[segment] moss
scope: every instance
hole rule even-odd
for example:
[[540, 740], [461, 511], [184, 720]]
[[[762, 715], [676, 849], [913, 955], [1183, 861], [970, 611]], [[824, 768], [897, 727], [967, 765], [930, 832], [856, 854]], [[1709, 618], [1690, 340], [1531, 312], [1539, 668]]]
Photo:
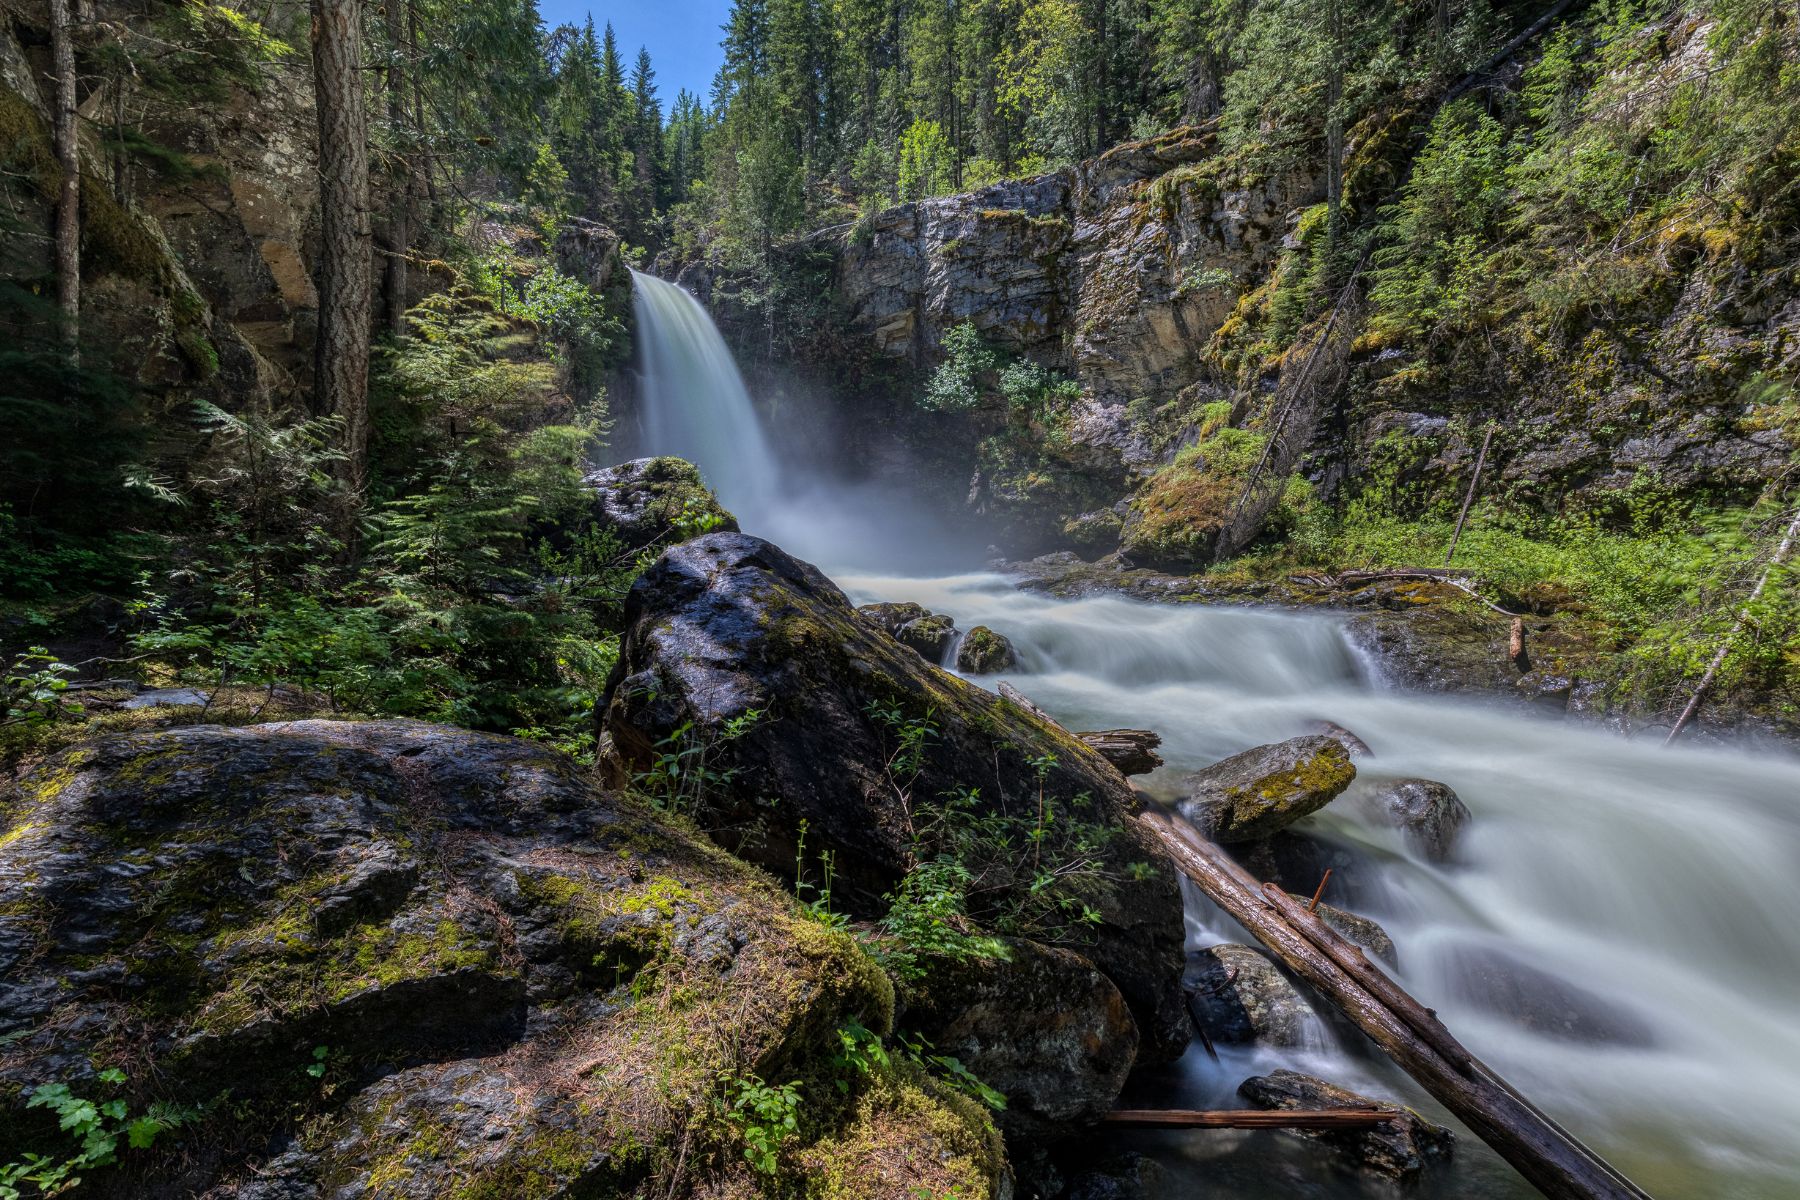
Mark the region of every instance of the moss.
[[887, 1200], [895, 1196], [957, 1197], [961, 1200], [985, 1200], [1000, 1194], [1005, 1168], [1004, 1148], [990, 1118], [976, 1103], [929, 1079], [915, 1065], [898, 1063], [863, 1088], [845, 1125], [794, 1156], [804, 1176], [795, 1182], [809, 1200]]

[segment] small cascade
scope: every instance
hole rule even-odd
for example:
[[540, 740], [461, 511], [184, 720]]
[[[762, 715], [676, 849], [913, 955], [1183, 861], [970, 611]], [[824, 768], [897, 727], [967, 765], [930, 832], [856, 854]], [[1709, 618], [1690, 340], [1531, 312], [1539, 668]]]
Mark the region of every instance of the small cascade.
[[641, 370], [642, 405], [646, 452], [679, 456], [696, 464], [722, 502], [741, 517], [766, 514], [778, 490], [779, 476], [773, 453], [755, 412], [746, 385], [731, 352], [709, 314], [692, 294], [672, 283], [633, 270], [633, 294]]

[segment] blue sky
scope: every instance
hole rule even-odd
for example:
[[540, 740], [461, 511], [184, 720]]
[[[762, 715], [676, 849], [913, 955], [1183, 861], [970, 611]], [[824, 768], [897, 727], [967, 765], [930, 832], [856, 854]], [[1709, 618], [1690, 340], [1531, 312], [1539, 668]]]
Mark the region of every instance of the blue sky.
[[656, 71], [659, 93], [666, 111], [680, 89], [685, 87], [705, 100], [722, 57], [719, 47], [722, 26], [730, 7], [730, 0], [539, 0], [539, 8], [547, 29], [565, 22], [579, 24], [591, 13], [598, 28], [612, 23], [628, 68], [640, 46], [648, 48]]

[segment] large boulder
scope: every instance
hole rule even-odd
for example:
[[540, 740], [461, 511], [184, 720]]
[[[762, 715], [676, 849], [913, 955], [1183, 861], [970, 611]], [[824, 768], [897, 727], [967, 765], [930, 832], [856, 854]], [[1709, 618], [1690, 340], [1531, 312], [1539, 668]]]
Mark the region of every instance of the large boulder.
[[930, 959], [922, 978], [902, 989], [900, 1024], [924, 1037], [939, 1053], [953, 1055], [986, 1084], [1004, 1093], [1008, 1104], [995, 1118], [1005, 1133], [1040, 1138], [1096, 1123], [1115, 1103], [1137, 1055], [1138, 1029], [1116, 986], [1091, 963], [1071, 951], [1011, 938], [1004, 943], [1007, 955]]
[[[59, 1082], [84, 1098], [202, 1105], [201, 1123], [167, 1153], [133, 1156], [133, 1171], [92, 1175], [82, 1193], [105, 1197], [400, 1197], [630, 1194], [692, 1146], [691, 1114], [711, 1108], [724, 1080], [804, 1081], [807, 1124], [783, 1162], [797, 1182], [822, 1185], [829, 1171], [805, 1157], [808, 1148], [853, 1143], [888, 1167], [884, 1186], [843, 1195], [999, 1194], [1005, 1169], [992, 1124], [961, 1097], [902, 1062], [867, 1075], [841, 1067], [839, 1028], [855, 1022], [883, 1036], [892, 1028], [893, 987], [852, 938], [812, 920], [774, 883], [625, 799], [598, 791], [567, 758], [532, 743], [406, 722], [306, 722], [233, 729], [202, 726], [127, 735], [83, 745], [45, 761], [0, 800], [0, 1163], [67, 1144], [51, 1119], [21, 1103], [29, 1090]], [[715, 1128], [711, 1149], [688, 1158], [695, 1193], [711, 1194], [743, 1172], [743, 1148]]]
[[[1414, 1180], [1428, 1164], [1450, 1157], [1455, 1139], [1451, 1131], [1424, 1120], [1411, 1110], [1391, 1105], [1400, 1111], [1396, 1121], [1366, 1129], [1291, 1131], [1333, 1147], [1359, 1169], [1400, 1180]], [[1289, 1070], [1277, 1070], [1266, 1076], [1250, 1077], [1239, 1086], [1239, 1094], [1258, 1108], [1291, 1111], [1373, 1106], [1379, 1102], [1322, 1080]]]
[[1380, 818], [1404, 831], [1409, 841], [1428, 858], [1441, 862], [1452, 858], [1462, 831], [1472, 817], [1469, 810], [1454, 790], [1442, 783], [1423, 779], [1402, 779], [1385, 786], [1373, 799], [1373, 807]]
[[1498, 947], [1463, 942], [1444, 949], [1437, 963], [1450, 995], [1472, 1007], [1536, 1035], [1578, 1043], [1618, 1045], [1641, 1048], [1655, 1045], [1658, 1039], [1650, 1025], [1633, 1010], [1525, 961]]
[[1189, 954], [1184, 983], [1188, 990], [1190, 1012], [1197, 1027], [1214, 1043], [1235, 1044], [1254, 1042], [1272, 1046], [1303, 1045], [1309, 1027], [1318, 1020], [1309, 1002], [1265, 955], [1247, 946], [1227, 943]]
[[[668, 754], [705, 746], [706, 783], [681, 794], [696, 819], [726, 846], [772, 870], [792, 874], [804, 825], [809, 853], [833, 852], [837, 899], [861, 915], [878, 916], [929, 832], [989, 820], [1027, 834], [1043, 798], [1056, 818], [1045, 854], [1075, 854], [1092, 869], [1076, 872], [1091, 884], [1079, 899], [1097, 918], [1069, 940], [1115, 982], [1130, 1005], [1149, 1057], [1177, 1054], [1188, 1036], [1179, 991], [1183, 921], [1178, 886], [1160, 850], [1131, 818], [1138, 803], [1124, 777], [1076, 737], [1004, 699], [928, 665], [856, 612], [840, 590], [815, 569], [760, 538], [716, 533], [676, 546], [643, 574], [628, 595], [620, 656], [601, 711], [613, 748], [610, 770], [653, 779]], [[1003, 857], [984, 900], [1005, 910], [1034, 904], [1032, 858], [1014, 853]]]
[[585, 477], [584, 486], [593, 497], [589, 511], [594, 529], [614, 535], [623, 550], [635, 552], [665, 546], [700, 533], [738, 530], [736, 518], [721, 506], [695, 466], [680, 458], [666, 456], [638, 459], [595, 471]]
[[1347, 788], [1357, 774], [1346, 747], [1334, 738], [1312, 735], [1251, 749], [1196, 772], [1185, 781], [1180, 810], [1201, 831], [1219, 842], [1252, 841], [1272, 836], [1294, 822], [1322, 808]]

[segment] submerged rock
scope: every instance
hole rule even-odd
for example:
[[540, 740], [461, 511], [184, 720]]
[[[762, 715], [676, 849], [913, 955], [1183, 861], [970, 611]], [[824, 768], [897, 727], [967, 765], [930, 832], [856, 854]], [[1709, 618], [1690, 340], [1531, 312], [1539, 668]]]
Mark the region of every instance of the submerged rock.
[[1190, 1012], [1196, 1026], [1214, 1043], [1235, 1044], [1254, 1042], [1272, 1046], [1295, 1046], [1304, 1043], [1307, 1026], [1317, 1019], [1309, 1002], [1265, 955], [1247, 946], [1226, 943], [1190, 954], [1183, 985], [1187, 987]]
[[589, 473], [583, 485], [592, 495], [591, 516], [594, 529], [614, 534], [625, 551], [639, 551], [670, 544], [705, 532], [738, 530], [736, 518], [721, 506], [694, 465], [677, 457], [641, 458]]
[[1445, 784], [1425, 779], [1403, 779], [1386, 786], [1374, 798], [1374, 807], [1382, 818], [1405, 832], [1409, 841], [1431, 860], [1443, 862], [1451, 859], [1463, 829], [1471, 819], [1471, 813], [1454, 791]]
[[[842, 1080], [807, 1099], [826, 1146], [852, 1147], [872, 1164], [862, 1195], [997, 1195], [1005, 1170], [993, 1126], [971, 1103], [902, 1063], [868, 1076], [840, 1071], [838, 1027], [853, 1020], [882, 1035], [892, 1028], [893, 992], [885, 976], [850, 936], [812, 921], [771, 881], [626, 799], [597, 790], [567, 758], [533, 743], [404, 721], [305, 722], [239, 728], [191, 727], [97, 740], [46, 760], [0, 799], [0, 1163], [59, 1146], [55, 1122], [21, 1104], [21, 1090], [55, 1081], [90, 1099], [115, 1095], [96, 1072], [123, 1067], [132, 1111], [154, 1100], [209, 1104], [192, 1141], [204, 1154], [153, 1159], [129, 1178], [94, 1173], [83, 1194], [135, 1198], [366, 1195], [374, 1178], [394, 1197], [630, 1194], [683, 1148], [693, 1113], [709, 1109], [724, 1078]], [[736, 1168], [692, 1161], [696, 1191], [707, 1192]], [[835, 1166], [801, 1165], [802, 1178], [820, 1186]], [[270, 1142], [292, 1135], [285, 1151], [266, 1159]]]
[[1656, 1044], [1656, 1035], [1648, 1024], [1628, 1008], [1540, 968], [1532, 966], [1500, 948], [1460, 944], [1445, 951], [1439, 963], [1451, 995], [1483, 1011], [1502, 1018], [1533, 1034], [1580, 1043], [1646, 1047]]
[[[608, 768], [621, 776], [650, 771], [674, 740], [706, 747], [710, 784], [686, 799], [695, 817], [718, 840], [771, 871], [793, 872], [802, 822], [806, 822], [808, 853], [833, 852], [839, 902], [868, 917], [887, 911], [882, 900], [913, 861], [915, 815], [975, 788], [973, 814], [1034, 813], [1041, 786], [1068, 828], [1078, 820], [1103, 834], [1095, 857], [1107, 879], [1087, 900], [1101, 917], [1076, 946], [1115, 982], [1131, 1006], [1147, 1053], [1155, 1058], [1178, 1052], [1188, 1035], [1179, 989], [1183, 924], [1179, 891], [1160, 851], [1131, 818], [1139, 802], [1117, 770], [1073, 735], [957, 677], [927, 665], [862, 617], [828, 578], [767, 542], [742, 534], [713, 534], [673, 548], [643, 574], [629, 594], [620, 658], [600, 712], [615, 749]], [[916, 738], [920, 752], [898, 780], [892, 767], [903, 738]], [[998, 904], [1030, 887], [1024, 873], [989, 899]]]
[[1248, 750], [1187, 777], [1179, 811], [1201, 831], [1219, 842], [1243, 842], [1269, 837], [1328, 804], [1354, 781], [1356, 770], [1344, 745], [1331, 737], [1311, 735]]
[[1009, 640], [986, 626], [976, 626], [965, 635], [957, 647], [956, 666], [959, 671], [970, 674], [994, 674], [1013, 669], [1018, 665], [1017, 654]]
[[[1323, 1130], [1297, 1130], [1289, 1131], [1333, 1147], [1360, 1169], [1400, 1180], [1414, 1180], [1429, 1163], [1449, 1158], [1456, 1139], [1451, 1131], [1426, 1121], [1410, 1110], [1391, 1104], [1402, 1113], [1396, 1121], [1367, 1129]], [[1372, 1106], [1383, 1103], [1311, 1076], [1288, 1070], [1282, 1070], [1244, 1080], [1238, 1094], [1261, 1109], [1292, 1111]]]
[[1012, 938], [1005, 943], [1008, 958], [927, 959], [925, 978], [902, 989], [902, 1024], [925, 1038], [938, 1052], [954, 1056], [977, 1077], [1006, 1096], [1007, 1106], [995, 1118], [1005, 1133], [1039, 1138], [1096, 1123], [1115, 1103], [1137, 1055], [1138, 1029], [1116, 986], [1081, 955]]

